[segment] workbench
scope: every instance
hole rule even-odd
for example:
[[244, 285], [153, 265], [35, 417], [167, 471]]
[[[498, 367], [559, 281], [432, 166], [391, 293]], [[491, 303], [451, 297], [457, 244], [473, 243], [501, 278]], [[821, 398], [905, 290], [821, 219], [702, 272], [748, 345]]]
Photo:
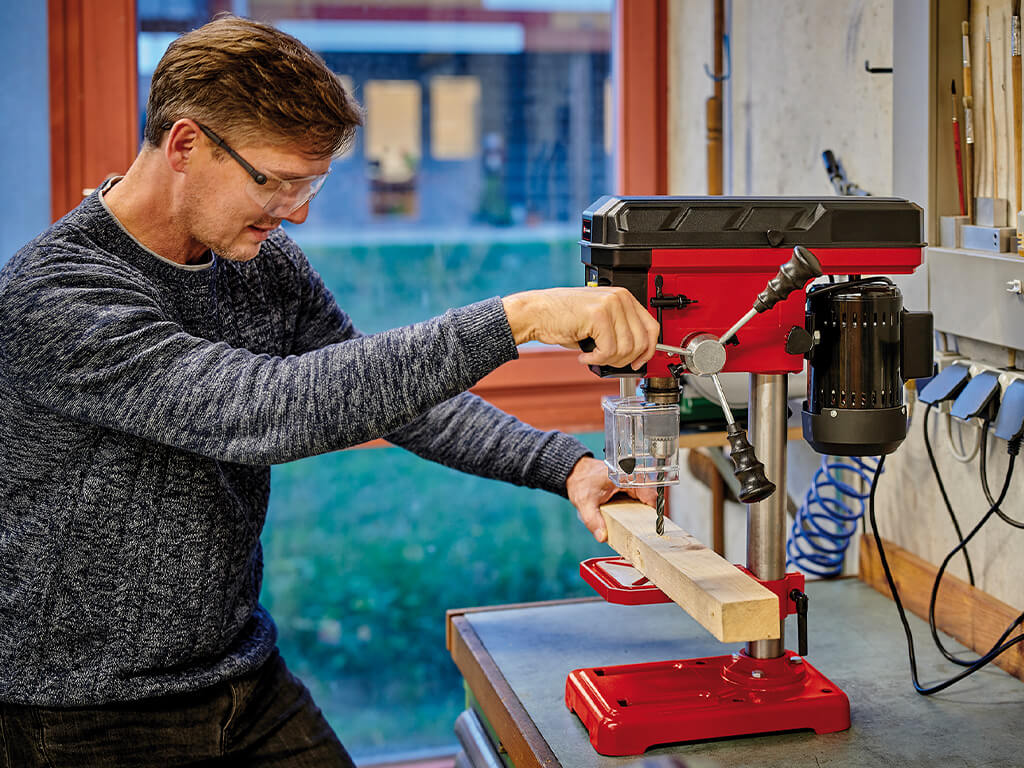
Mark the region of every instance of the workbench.
[[[1024, 765], [1021, 719], [1024, 714], [1024, 683], [992, 665], [941, 693], [923, 698], [911, 686], [906, 644], [893, 602], [857, 579], [809, 582], [809, 661], [845, 691], [850, 698], [852, 726], [848, 731], [823, 735], [802, 731], [658, 747], [644, 754], [698, 758], [701, 765], [795, 768], [827, 766], [960, 766], [998, 768]], [[448, 612], [448, 646], [479, 711], [515, 768], [600, 768], [635, 763], [639, 757], [608, 757], [596, 754], [581, 723], [564, 705], [565, 679], [572, 669], [720, 655], [741, 649], [723, 646], [674, 604], [623, 606], [587, 599]], [[941, 658], [932, 643], [926, 622], [910, 615], [922, 683], [941, 680], [960, 670]], [[795, 641], [796, 628], [791, 616], [786, 636]], [[963, 646], [948, 638], [947, 647], [958, 651]]]

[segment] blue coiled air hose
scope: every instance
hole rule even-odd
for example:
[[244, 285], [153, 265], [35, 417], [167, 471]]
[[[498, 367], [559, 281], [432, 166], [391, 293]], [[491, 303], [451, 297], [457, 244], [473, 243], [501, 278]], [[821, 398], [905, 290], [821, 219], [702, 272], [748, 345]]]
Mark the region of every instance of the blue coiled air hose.
[[[824, 456], [792, 524], [787, 544], [787, 565], [796, 567], [810, 576], [829, 577], [841, 574], [847, 548], [866, 509], [872, 477], [878, 462], [877, 457], [837, 457]], [[863, 492], [840, 479], [840, 473], [850, 473], [863, 479]]]

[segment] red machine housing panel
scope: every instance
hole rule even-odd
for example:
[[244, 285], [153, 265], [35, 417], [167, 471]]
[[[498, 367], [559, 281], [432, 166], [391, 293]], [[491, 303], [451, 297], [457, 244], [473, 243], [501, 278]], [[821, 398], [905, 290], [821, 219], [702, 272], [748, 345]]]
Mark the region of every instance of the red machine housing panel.
[[[753, 248], [745, 249], [688, 249], [653, 249], [647, 280], [647, 297], [656, 296], [656, 278], [661, 275], [663, 296], [684, 295], [698, 302], [681, 309], [667, 309], [662, 312], [663, 343], [683, 348], [695, 334], [708, 333], [719, 336], [750, 310], [755, 299], [791, 255], [790, 249]], [[800, 289], [771, 309], [754, 317], [737, 335], [739, 343], [727, 347], [727, 361], [722, 371], [761, 374], [799, 373], [803, 368], [803, 355], [790, 355], [785, 352], [786, 337], [793, 326], [804, 327], [806, 293]], [[921, 262], [921, 248], [838, 248], [814, 247], [813, 252], [820, 262], [826, 275], [910, 274]], [[668, 366], [679, 362], [678, 358], [658, 351], [647, 365], [647, 376], [668, 377]]]

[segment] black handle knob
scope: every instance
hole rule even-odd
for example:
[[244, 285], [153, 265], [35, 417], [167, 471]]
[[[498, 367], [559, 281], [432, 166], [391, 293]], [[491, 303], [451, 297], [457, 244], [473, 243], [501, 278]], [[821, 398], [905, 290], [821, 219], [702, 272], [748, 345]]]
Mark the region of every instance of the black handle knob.
[[795, 602], [798, 625], [798, 654], [801, 656], [806, 656], [808, 652], [807, 633], [807, 619], [809, 600], [808, 596], [799, 590], [793, 589], [788, 596]]
[[805, 328], [798, 326], [792, 326], [786, 338], [785, 350], [787, 354], [796, 355], [804, 355], [814, 346], [813, 337]]
[[796, 246], [789, 261], [781, 266], [777, 275], [768, 284], [765, 290], [758, 296], [753, 305], [755, 310], [760, 313], [766, 311], [789, 296], [792, 292], [801, 288], [809, 281], [823, 274], [820, 262], [811, 252], [802, 246]]
[[734, 474], [740, 483], [739, 500], [744, 503], [753, 503], [761, 501], [769, 497], [776, 489], [775, 484], [768, 480], [764, 473], [764, 465], [756, 458], [753, 448], [746, 437], [746, 431], [734, 422], [727, 427], [727, 438], [731, 448], [731, 458], [735, 467]]

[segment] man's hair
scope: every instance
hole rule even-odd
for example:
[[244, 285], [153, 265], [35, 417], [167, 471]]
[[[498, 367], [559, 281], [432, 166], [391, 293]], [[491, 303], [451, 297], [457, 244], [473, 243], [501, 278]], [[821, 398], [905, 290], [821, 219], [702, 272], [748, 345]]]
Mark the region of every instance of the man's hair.
[[145, 141], [158, 147], [167, 128], [178, 119], [189, 118], [208, 126], [230, 143], [264, 143], [277, 146], [294, 145], [317, 157], [337, 156], [351, 144], [357, 127], [362, 124], [362, 109], [320, 57], [296, 39], [266, 24], [225, 14], [173, 41], [159, 62], [153, 75], [147, 108]]

